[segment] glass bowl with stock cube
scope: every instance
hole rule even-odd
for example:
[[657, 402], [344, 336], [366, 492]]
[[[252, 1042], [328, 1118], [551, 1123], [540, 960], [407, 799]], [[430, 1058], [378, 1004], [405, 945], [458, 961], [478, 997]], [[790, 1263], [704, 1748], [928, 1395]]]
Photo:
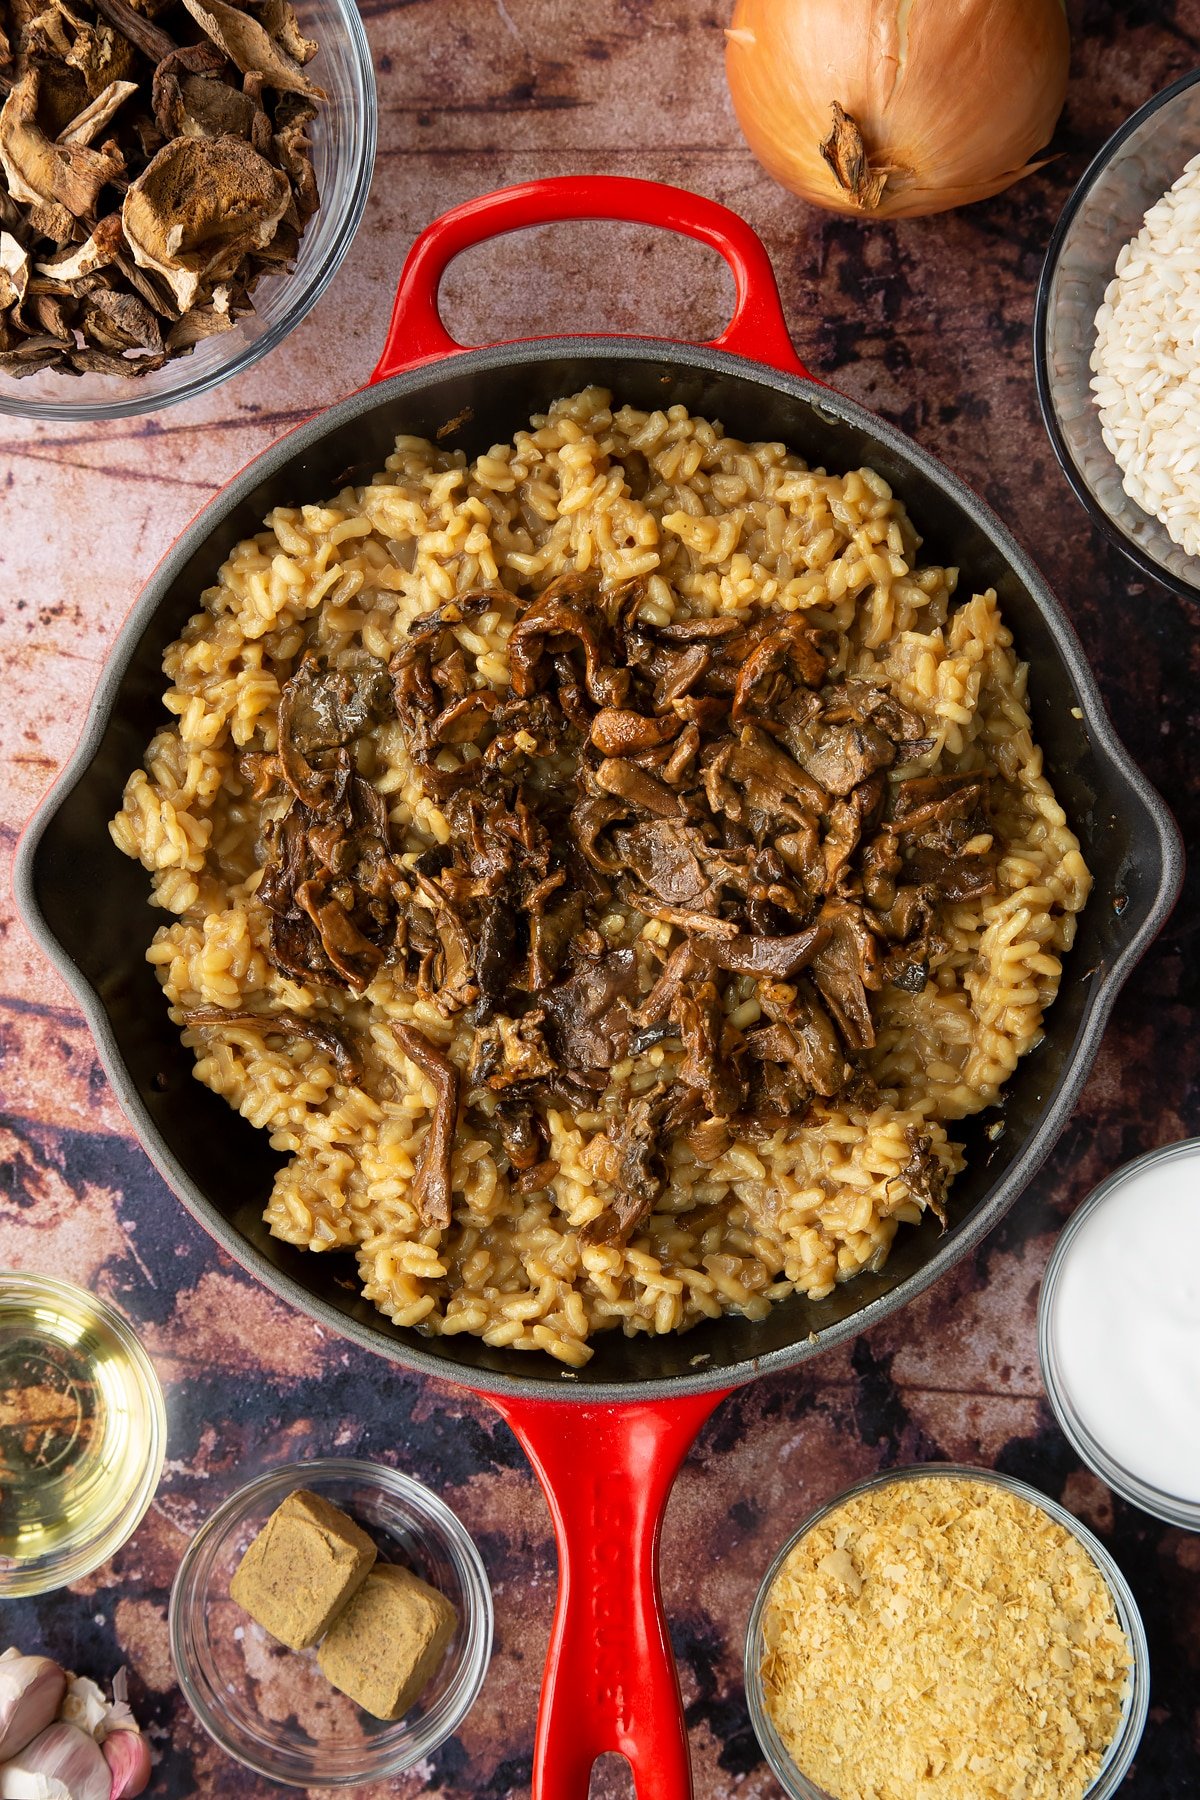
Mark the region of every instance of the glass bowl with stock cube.
[[402, 1773], [455, 1732], [477, 1697], [491, 1656], [492, 1596], [480, 1554], [457, 1516], [431, 1491], [388, 1466], [334, 1457], [269, 1470], [232, 1495], [203, 1526], [185, 1552], [172, 1590], [169, 1625], [172, 1654], [181, 1688], [201, 1723], [227, 1753], [269, 1779], [299, 1787], [348, 1787]]

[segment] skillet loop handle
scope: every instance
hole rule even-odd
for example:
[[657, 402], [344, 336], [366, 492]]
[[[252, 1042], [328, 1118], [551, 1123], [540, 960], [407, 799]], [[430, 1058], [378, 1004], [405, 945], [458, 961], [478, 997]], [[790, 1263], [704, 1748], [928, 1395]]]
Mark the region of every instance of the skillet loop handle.
[[662, 1519], [674, 1478], [695, 1436], [724, 1393], [720, 1391], [663, 1402], [610, 1406], [492, 1398], [529, 1455], [545, 1493], [555, 1528], [559, 1562], [558, 1596], [546, 1663], [534, 1757], [532, 1800], [587, 1800], [593, 1763], [602, 1753], [621, 1752], [631, 1764], [638, 1800], [691, 1800], [692, 1788], [685, 1721], [659, 1584], [658, 1557]]
[[708, 346], [767, 363], [781, 371], [812, 379], [792, 347], [769, 257], [760, 238], [740, 215], [706, 197], [655, 181], [613, 176], [570, 176], [531, 181], [478, 197], [440, 216], [416, 239], [402, 271], [384, 349], [371, 382], [465, 350], [445, 330], [438, 308], [439, 285], [449, 263], [465, 250], [499, 235], [540, 224], [595, 219], [628, 221], [662, 227], [705, 243], [721, 253], [734, 275], [736, 295], [731, 324]]

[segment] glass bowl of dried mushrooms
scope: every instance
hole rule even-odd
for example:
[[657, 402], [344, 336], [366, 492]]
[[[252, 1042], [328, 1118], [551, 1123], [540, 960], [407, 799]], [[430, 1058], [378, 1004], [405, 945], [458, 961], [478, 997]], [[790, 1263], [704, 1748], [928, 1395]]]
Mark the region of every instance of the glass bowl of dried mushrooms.
[[204, 392], [266, 355], [302, 320], [336, 272], [360, 222], [372, 176], [377, 134], [377, 99], [370, 50], [355, 0], [137, 0], [73, 0], [72, 7], [0, 9], [0, 413], [57, 421], [112, 418], [154, 411]]

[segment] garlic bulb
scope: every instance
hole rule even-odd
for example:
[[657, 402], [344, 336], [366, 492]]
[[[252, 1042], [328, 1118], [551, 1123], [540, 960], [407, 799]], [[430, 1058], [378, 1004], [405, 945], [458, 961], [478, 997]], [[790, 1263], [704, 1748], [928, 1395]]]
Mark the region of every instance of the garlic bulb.
[[42, 1731], [55, 1717], [63, 1698], [67, 1679], [64, 1671], [48, 1657], [23, 1655], [14, 1648], [0, 1656], [0, 1761], [13, 1756]]
[[1070, 39], [1062, 0], [738, 0], [727, 36], [726, 69], [733, 105], [750, 147], [771, 175], [802, 197], [826, 209], [867, 218], [904, 217], [937, 212], [991, 196], [1042, 165], [1031, 159], [1048, 144], [1065, 97]]
[[111, 1800], [113, 1774], [94, 1738], [74, 1725], [59, 1721], [48, 1726], [9, 1761], [0, 1766], [0, 1800]]

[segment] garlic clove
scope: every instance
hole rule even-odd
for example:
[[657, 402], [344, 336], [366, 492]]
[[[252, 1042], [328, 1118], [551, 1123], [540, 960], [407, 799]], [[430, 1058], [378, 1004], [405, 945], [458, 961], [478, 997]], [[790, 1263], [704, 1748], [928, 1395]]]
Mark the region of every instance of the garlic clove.
[[109, 1705], [99, 1685], [88, 1677], [78, 1676], [68, 1672], [67, 1691], [59, 1709], [60, 1717], [102, 1742]]
[[0, 1766], [0, 1800], [111, 1800], [112, 1776], [108, 1763], [94, 1739], [74, 1725], [59, 1720], [45, 1728], [12, 1759]]
[[62, 1701], [66, 1686], [66, 1673], [50, 1658], [7, 1652], [0, 1659], [0, 1761], [12, 1757], [53, 1721]]
[[141, 1794], [149, 1782], [151, 1771], [149, 1747], [144, 1737], [136, 1730], [116, 1729], [105, 1738], [102, 1753], [111, 1771], [111, 1800], [120, 1800]]

